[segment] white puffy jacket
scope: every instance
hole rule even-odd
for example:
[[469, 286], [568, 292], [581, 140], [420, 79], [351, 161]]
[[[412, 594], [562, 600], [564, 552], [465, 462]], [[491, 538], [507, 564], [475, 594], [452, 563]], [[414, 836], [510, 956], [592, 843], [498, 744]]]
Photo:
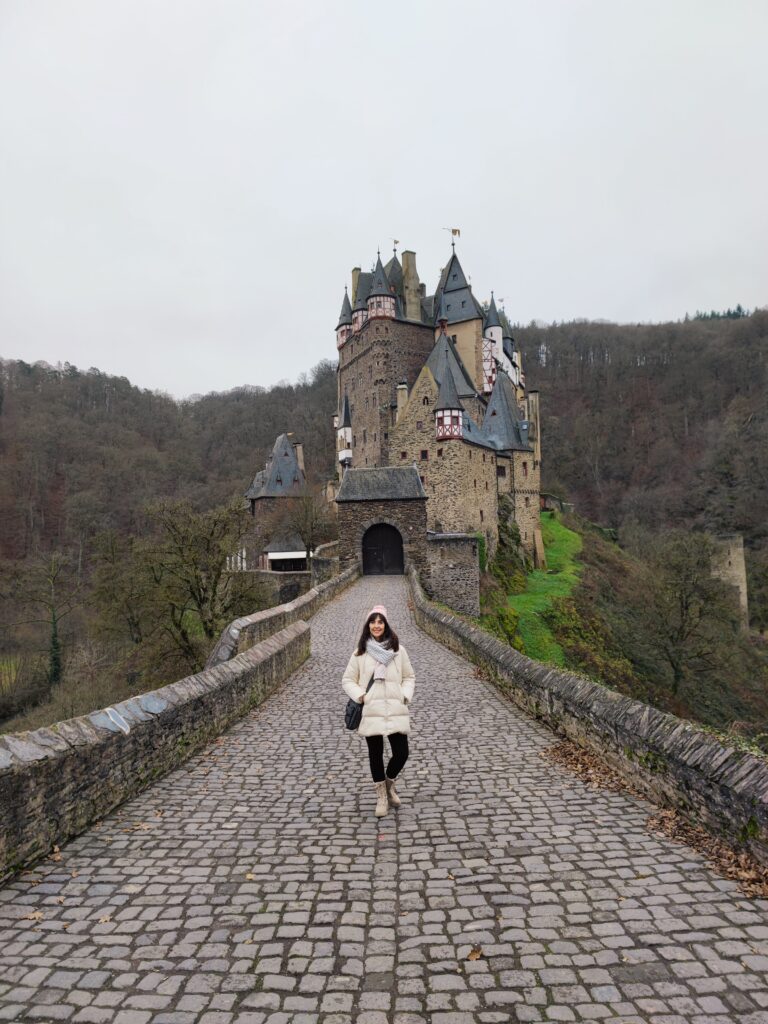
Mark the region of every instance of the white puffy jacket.
[[415, 686], [414, 672], [405, 649], [401, 644], [398, 651], [386, 668], [386, 674], [383, 680], [376, 680], [366, 695], [365, 689], [374, 672], [377, 663], [373, 657], [366, 653], [360, 656], [353, 654], [345, 670], [342, 681], [343, 688], [350, 698], [357, 701], [365, 693], [361, 724], [358, 731], [361, 736], [381, 735], [386, 736], [395, 733], [409, 734], [410, 724], [407, 703], [412, 700]]

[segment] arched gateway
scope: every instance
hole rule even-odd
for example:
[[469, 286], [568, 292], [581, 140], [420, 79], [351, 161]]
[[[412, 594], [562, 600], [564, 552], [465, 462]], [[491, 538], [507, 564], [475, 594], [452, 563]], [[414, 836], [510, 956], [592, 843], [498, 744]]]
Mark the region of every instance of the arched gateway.
[[386, 574], [402, 574], [404, 570], [403, 540], [399, 531], [394, 527], [385, 523], [377, 523], [369, 528], [365, 533], [362, 541], [363, 573], [367, 575]]

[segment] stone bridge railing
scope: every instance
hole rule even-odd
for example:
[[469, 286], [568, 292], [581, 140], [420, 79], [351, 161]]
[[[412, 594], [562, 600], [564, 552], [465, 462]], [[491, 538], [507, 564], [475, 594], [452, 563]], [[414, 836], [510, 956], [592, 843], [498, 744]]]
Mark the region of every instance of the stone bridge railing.
[[102, 816], [187, 759], [257, 705], [310, 656], [310, 626], [304, 621], [357, 576], [352, 570], [315, 588], [292, 603], [259, 612], [227, 627], [205, 669], [199, 673], [93, 713], [30, 732], [0, 736], [0, 881], [49, 852], [52, 848], [77, 835]]
[[692, 723], [676, 718], [578, 675], [535, 662], [465, 620], [431, 603], [426, 596], [415, 573], [411, 572], [410, 583], [416, 623], [432, 637], [484, 669], [502, 691], [528, 713], [546, 723], [553, 731], [601, 754], [630, 784], [653, 800], [673, 807], [751, 852], [763, 864], [768, 866], [768, 764], [764, 759], [731, 746]]

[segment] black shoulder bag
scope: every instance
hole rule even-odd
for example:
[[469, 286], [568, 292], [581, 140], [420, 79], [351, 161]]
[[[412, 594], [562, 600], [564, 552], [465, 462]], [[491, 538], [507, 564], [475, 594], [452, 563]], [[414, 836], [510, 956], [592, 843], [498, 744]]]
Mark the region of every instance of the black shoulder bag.
[[[362, 718], [363, 704], [350, 698], [347, 703], [345, 711], [345, 725], [347, 729], [354, 731], [358, 729]], [[374, 680], [373, 674], [366, 688], [366, 694], [370, 689]]]

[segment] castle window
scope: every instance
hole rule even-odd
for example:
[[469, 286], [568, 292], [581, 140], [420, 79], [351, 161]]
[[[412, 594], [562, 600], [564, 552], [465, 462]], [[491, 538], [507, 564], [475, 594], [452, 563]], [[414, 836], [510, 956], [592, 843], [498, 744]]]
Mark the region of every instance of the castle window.
[[420, 457], [421, 461], [427, 461], [428, 459], [428, 450], [421, 450], [420, 453]]
[[506, 477], [506, 467], [502, 465], [497, 465], [497, 477]]
[[478, 480], [474, 479], [474, 487], [476, 490], [477, 486], [477, 481]]
[[528, 463], [525, 461], [523, 461], [522, 466], [523, 472], [523, 476], [526, 477], [528, 476]]
[[480, 518], [481, 524], [484, 520], [484, 514], [482, 508], [480, 511]]
[[485, 481], [485, 489], [487, 492], [488, 488], [488, 481]]
[[384, 435], [384, 440], [388, 440], [388, 432], [385, 432]]
[[529, 507], [530, 501], [529, 497], [527, 495], [525, 498], [525, 506], [528, 507]]
[[466, 304], [466, 300], [462, 300], [461, 303], [462, 308], [465, 308]]
[[482, 461], [485, 462], [486, 460], [486, 456], [484, 452], [482, 456]]
[[424, 429], [423, 428], [423, 421], [417, 421], [416, 425], [418, 430]]
[[452, 340], [455, 344], [457, 341], [457, 335], [455, 334], [454, 333], [451, 337]]
[[430, 402], [428, 396], [424, 396], [422, 400], [422, 404], [425, 406], [429, 406]]
[[440, 458], [443, 456], [443, 450], [442, 448], [438, 448], [437, 451], [437, 457]]
[[423, 486], [426, 482], [426, 481], [424, 476], [420, 476], [420, 480]]
[[363, 442], [364, 444], [367, 443], [367, 431], [365, 428], [363, 431]]
[[401, 451], [401, 460], [403, 460], [407, 459], [407, 451]]
[[457, 274], [455, 271], [452, 275], [452, 278], [454, 281], [457, 280]]

